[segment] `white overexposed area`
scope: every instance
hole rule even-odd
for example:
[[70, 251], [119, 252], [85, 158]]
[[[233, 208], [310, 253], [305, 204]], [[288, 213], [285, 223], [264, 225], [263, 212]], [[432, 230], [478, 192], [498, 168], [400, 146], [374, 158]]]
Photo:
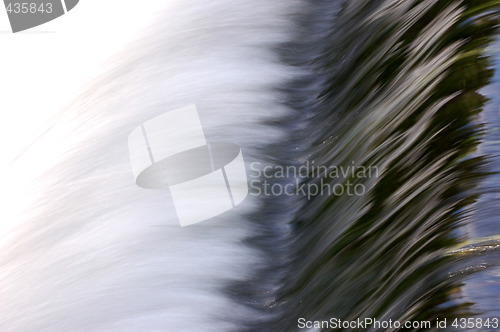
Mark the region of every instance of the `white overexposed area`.
[[0, 138], [1, 145], [0, 162], [0, 175], [1, 183], [0, 196], [3, 210], [0, 214], [0, 238], [10, 227], [9, 211], [16, 206], [15, 192], [20, 183], [12, 183], [11, 174], [11, 162], [46, 129], [52, 118], [74, 99], [85, 83], [106, 69], [106, 61], [132, 41], [140, 37], [140, 31], [151, 23], [166, 1], [150, 0], [143, 2], [115, 0], [81, 0], [76, 7], [64, 15], [50, 22], [28, 30], [14, 34], [11, 31], [5, 6], [0, 7]]

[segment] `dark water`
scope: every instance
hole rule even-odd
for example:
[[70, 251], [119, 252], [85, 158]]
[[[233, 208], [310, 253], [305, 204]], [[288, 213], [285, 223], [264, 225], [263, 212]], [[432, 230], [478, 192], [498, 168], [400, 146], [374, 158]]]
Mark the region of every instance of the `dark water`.
[[[295, 116], [275, 124], [290, 133], [287, 140], [268, 147], [263, 153], [271, 165], [297, 167], [312, 164], [330, 167], [377, 168], [376, 175], [368, 176], [358, 172], [337, 176], [315, 174], [310, 170], [306, 176], [284, 178], [276, 174], [272, 181], [278, 185], [295, 184], [341, 186], [355, 185], [365, 189], [362, 194], [314, 194], [282, 195], [263, 197], [264, 209], [253, 218], [260, 232], [248, 242], [266, 254], [268, 259], [249, 281], [231, 287], [230, 294], [246, 299], [248, 305], [263, 313], [261, 321], [248, 321], [246, 329], [262, 331], [294, 331], [300, 317], [310, 320], [376, 318], [380, 320], [425, 321], [470, 317], [475, 314], [500, 317], [500, 269], [495, 265], [500, 259], [495, 240], [484, 244], [479, 238], [500, 234], [498, 197], [499, 176], [486, 173], [500, 169], [500, 161], [487, 155], [500, 155], [500, 122], [498, 90], [493, 83], [494, 61], [485, 48], [494, 40], [498, 23], [498, 4], [482, 1], [310, 1], [310, 9], [297, 18], [296, 43], [285, 45], [279, 50], [285, 61], [304, 70], [304, 76], [283, 88], [284, 101], [296, 110]], [[468, 232], [473, 246], [461, 250]]]
[[500, 87], [500, 43], [498, 39], [488, 51], [492, 56], [496, 70], [493, 82], [481, 91], [490, 99], [481, 117], [486, 126], [484, 141], [480, 146], [479, 153], [487, 154], [491, 160], [489, 169], [495, 173], [488, 177], [482, 184], [484, 193], [477, 203], [473, 221], [466, 228], [472, 239], [468, 242], [472, 243], [460, 252], [471, 255], [473, 259], [468, 267], [478, 271], [468, 278], [463, 292], [468, 299], [476, 304], [475, 309], [481, 317], [500, 317], [500, 190], [500, 97], [499, 93]]

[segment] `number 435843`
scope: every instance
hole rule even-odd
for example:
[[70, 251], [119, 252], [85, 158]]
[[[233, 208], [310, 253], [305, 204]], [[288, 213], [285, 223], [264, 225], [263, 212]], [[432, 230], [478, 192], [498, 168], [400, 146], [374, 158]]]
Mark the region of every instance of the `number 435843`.
[[497, 329], [499, 326], [499, 318], [457, 318], [453, 320], [452, 326], [456, 329], [477, 329], [486, 328], [491, 329], [489, 328]]
[[45, 13], [49, 14], [52, 13], [53, 9], [52, 7], [52, 3], [43, 3], [39, 4], [35, 3], [9, 3], [6, 9], [8, 13], [20, 14], [21, 13], [25, 14], [32, 13], [30, 14], [41, 13]]

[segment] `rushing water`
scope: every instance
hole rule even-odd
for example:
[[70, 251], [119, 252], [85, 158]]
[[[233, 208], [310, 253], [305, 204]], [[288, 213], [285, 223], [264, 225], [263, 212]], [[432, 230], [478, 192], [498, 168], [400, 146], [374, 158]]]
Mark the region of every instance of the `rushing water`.
[[476, 210], [473, 221], [466, 228], [472, 239], [464, 249], [458, 251], [463, 254], [472, 256], [472, 262], [466, 266], [465, 273], [468, 269], [474, 271], [467, 280], [464, 290], [467, 299], [476, 303], [475, 310], [483, 317], [500, 317], [500, 311], [500, 212], [500, 99], [498, 93], [500, 89], [500, 42], [498, 39], [493, 46], [488, 50], [494, 60], [496, 70], [493, 82], [481, 92], [490, 99], [486, 106], [481, 119], [486, 124], [486, 131], [483, 143], [479, 146], [479, 153], [487, 154], [490, 158], [490, 169], [493, 173], [482, 183], [484, 193], [476, 205]]
[[[141, 41], [132, 45], [105, 76], [95, 82], [17, 162], [15, 170], [24, 178], [22, 165], [37, 163], [36, 151], [58, 151], [25, 192], [39, 195], [25, 210], [17, 228], [3, 240], [0, 258], [0, 330], [12, 332], [69, 331], [297, 331], [299, 318], [310, 320], [375, 318], [381, 321], [432, 321], [476, 316], [500, 318], [500, 174], [500, 137], [499, 84], [500, 52], [497, 45], [498, 1], [405, 0], [201, 1], [175, 2]], [[133, 182], [126, 142], [130, 132], [140, 124], [169, 110], [196, 102], [208, 136], [239, 144], [244, 152], [252, 182], [250, 196], [244, 204], [218, 219], [179, 229], [168, 192], [140, 190]]]
[[[470, 237], [483, 237], [499, 234], [498, 176], [485, 174], [498, 168], [498, 160], [487, 155], [499, 156], [497, 88], [492, 84], [484, 92], [492, 97], [485, 117], [477, 117], [487, 100], [477, 91], [489, 84], [493, 74], [492, 63], [485, 48], [493, 38], [498, 21], [494, 3], [442, 1], [311, 1], [310, 10], [302, 15], [295, 43], [284, 45], [280, 50], [286, 62], [307, 70], [303, 77], [290, 83], [286, 91], [290, 105], [295, 109], [296, 114], [278, 125], [290, 134], [284, 142], [267, 147], [270, 160], [278, 160], [296, 167], [306, 164], [365, 167], [376, 166], [381, 176], [367, 177], [360, 174], [343, 178], [311, 175], [300, 180], [307, 184], [360, 184], [366, 188], [366, 195], [306, 195], [267, 200], [267, 209], [258, 213], [273, 215], [277, 224], [286, 224], [290, 227], [262, 227], [260, 236], [251, 240], [260, 247], [264, 247], [269, 256], [269, 267], [262, 269], [250, 285], [251, 290], [266, 281], [271, 292], [248, 293], [247, 297], [269, 316], [262, 322], [249, 322], [249, 330], [294, 330], [300, 317], [315, 321], [333, 317], [349, 320], [366, 317], [375, 317], [381, 320], [416, 321], [469, 316], [477, 312], [486, 317], [497, 317], [500, 307], [497, 269], [488, 266], [499, 262], [495, 246], [481, 246], [479, 255], [470, 249], [450, 252], [464, 242], [464, 225], [469, 223]], [[281, 211], [291, 212], [291, 222], [280, 216]], [[483, 137], [481, 120], [490, 122]], [[486, 190], [486, 195], [474, 206], [476, 199]], [[277, 174], [276, 181], [280, 183], [284, 180]], [[470, 276], [466, 287], [461, 285]]]

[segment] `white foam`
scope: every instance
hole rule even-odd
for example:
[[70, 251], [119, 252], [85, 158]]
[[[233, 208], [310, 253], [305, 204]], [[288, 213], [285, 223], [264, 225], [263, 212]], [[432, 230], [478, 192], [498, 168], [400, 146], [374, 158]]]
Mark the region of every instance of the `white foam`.
[[[133, 129], [142, 123], [169, 110], [196, 103], [207, 136], [237, 144], [250, 154], [283, 134], [262, 124], [263, 120], [287, 115], [287, 109], [280, 104], [281, 97], [276, 90], [295, 74], [282, 65], [272, 48], [288, 39], [292, 30], [289, 14], [297, 11], [300, 4], [286, 0], [280, 1], [184, 0], [172, 2], [154, 25], [143, 33], [143, 37], [107, 65], [107, 74], [90, 84], [86, 90], [58, 120], [14, 165], [11, 184], [17, 187], [19, 199], [23, 199], [21, 214], [13, 217], [19, 224], [3, 240], [0, 251], [0, 328], [2, 332], [83, 331], [219, 331], [236, 329], [234, 319], [252, 314], [222, 294], [220, 287], [231, 280], [243, 280], [258, 264], [259, 256], [241, 242], [252, 231], [241, 215], [259, 206], [250, 201], [217, 220], [187, 228], [179, 228], [168, 192], [141, 189], [135, 185], [128, 153], [127, 137]], [[26, 186], [20, 184], [28, 178], [35, 179]], [[41, 155], [47, 162], [39, 162]]]

